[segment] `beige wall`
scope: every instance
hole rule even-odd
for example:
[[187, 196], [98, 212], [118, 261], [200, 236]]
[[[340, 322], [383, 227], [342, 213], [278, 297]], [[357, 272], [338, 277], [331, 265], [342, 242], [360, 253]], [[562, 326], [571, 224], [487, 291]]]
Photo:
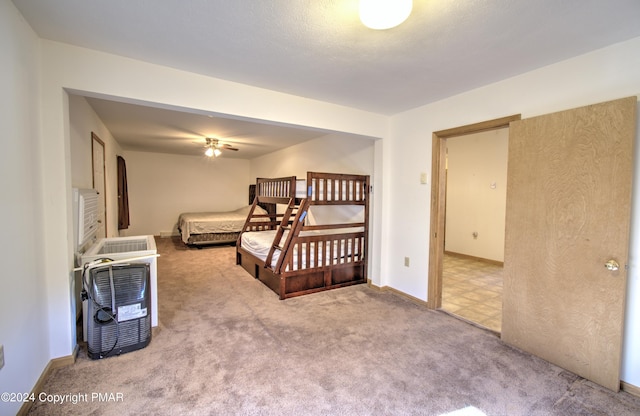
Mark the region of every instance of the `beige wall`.
[[105, 174], [107, 237], [115, 237], [119, 235], [117, 227], [117, 211], [118, 207], [117, 188], [117, 163], [116, 156], [123, 154], [120, 146], [97, 115], [90, 106], [84, 97], [76, 95], [69, 95], [70, 154], [71, 160], [71, 175], [72, 187], [81, 188], [92, 188], [93, 179], [92, 172], [92, 144], [91, 133], [94, 132], [105, 144]]
[[[0, 371], [0, 392], [30, 392], [50, 358], [49, 340], [51, 335], [48, 322], [48, 294], [45, 260], [47, 247], [43, 244], [43, 219], [47, 201], [43, 200], [42, 163], [47, 156], [42, 151], [42, 140], [40, 136], [40, 120], [41, 116], [39, 100], [40, 76], [40, 57], [39, 40], [10, 1], [4, 0], [0, 2], [0, 54], [2, 61], [0, 68], [0, 124], [2, 131], [0, 158], [0, 214], [3, 219], [0, 258], [2, 269], [0, 284], [0, 341], [4, 348], [4, 366]], [[21, 403], [4, 401], [0, 402], [0, 415], [16, 415]], [[61, 284], [66, 291], [66, 278]]]
[[[447, 168], [446, 223], [446, 239], [445, 250], [453, 252], [496, 261], [504, 262], [504, 242], [508, 145], [508, 129], [504, 128], [447, 139]], [[478, 233], [474, 239], [473, 233]]]
[[187, 156], [131, 151], [124, 152], [127, 168], [131, 226], [122, 235], [160, 235], [177, 234], [177, 219], [181, 212], [224, 211], [234, 210], [248, 203], [248, 186], [258, 177], [273, 177], [294, 175], [304, 178], [307, 171], [317, 171], [373, 174], [374, 140], [352, 135], [335, 134], [307, 142], [251, 160], [223, 158], [210, 159], [198, 156]]
[[258, 177], [278, 177], [295, 175], [302, 179], [306, 178], [307, 171], [311, 171], [362, 174], [368, 174], [373, 176], [374, 168], [374, 140], [366, 137], [335, 133], [272, 153], [252, 160], [251, 165], [251, 181]]
[[134, 151], [126, 151], [124, 157], [126, 161], [131, 225], [128, 230], [123, 230], [122, 235], [162, 235], [177, 234], [177, 221], [181, 212], [230, 211], [248, 204], [249, 161], [244, 159], [214, 158], [207, 158], [203, 156], [186, 156]]

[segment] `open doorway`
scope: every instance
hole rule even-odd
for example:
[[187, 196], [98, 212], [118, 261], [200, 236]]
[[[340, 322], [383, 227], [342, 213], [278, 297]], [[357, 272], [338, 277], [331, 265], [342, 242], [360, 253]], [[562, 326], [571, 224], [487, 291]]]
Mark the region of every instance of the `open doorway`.
[[[498, 180], [492, 165], [496, 164], [495, 160], [485, 161], [488, 157], [484, 151], [487, 144], [482, 142], [498, 135], [504, 137], [500, 140], [507, 146], [509, 122], [521, 119], [518, 115], [433, 133], [431, 220], [429, 280], [429, 295], [428, 304], [430, 308], [443, 310], [500, 333], [501, 301], [501, 269], [504, 252], [504, 198], [495, 198], [499, 191], [506, 192], [506, 173]], [[448, 141], [456, 148], [456, 160], [452, 162], [451, 180], [455, 181], [455, 190], [447, 190], [448, 177], [447, 148]], [[475, 141], [474, 149], [465, 149], [465, 137]], [[449, 203], [449, 219], [446, 215]], [[506, 154], [503, 163], [506, 169]], [[498, 209], [496, 203], [503, 204]]]
[[496, 332], [501, 332], [502, 304], [502, 272], [504, 261], [504, 241], [508, 147], [508, 126], [454, 137], [446, 139], [445, 223], [442, 289], [442, 310]]

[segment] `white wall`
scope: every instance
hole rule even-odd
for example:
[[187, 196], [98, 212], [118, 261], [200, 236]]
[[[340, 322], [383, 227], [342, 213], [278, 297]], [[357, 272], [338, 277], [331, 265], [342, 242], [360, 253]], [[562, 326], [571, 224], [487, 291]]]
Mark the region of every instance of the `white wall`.
[[[427, 288], [430, 208], [429, 201], [430, 185], [421, 187], [416, 181], [421, 171], [431, 172], [431, 136], [432, 132], [520, 113], [524, 118], [638, 94], [640, 93], [640, 37], [626, 42], [615, 45], [474, 90], [425, 106], [392, 117], [390, 142], [394, 144], [383, 155], [386, 165], [385, 176], [389, 179], [385, 190], [389, 208], [383, 215], [389, 222], [381, 251], [388, 254], [382, 261], [383, 283], [423, 300], [427, 300]], [[635, 356], [640, 349], [640, 314], [636, 308], [628, 310], [625, 332], [625, 352], [623, 358], [623, 380], [640, 387], [640, 362]], [[638, 249], [637, 244], [632, 247], [630, 261], [629, 304], [636, 305], [640, 302], [640, 288], [638, 268]], [[638, 241], [640, 230], [637, 219], [633, 229], [634, 241]], [[412, 256], [411, 268], [403, 267], [403, 256]], [[635, 217], [640, 206], [636, 200]]]
[[[447, 152], [446, 234], [445, 247], [446, 251], [502, 262], [504, 261], [504, 248], [506, 201], [507, 162], [508, 156], [508, 128], [503, 128], [450, 138], [446, 140]], [[472, 233], [477, 233], [476, 238]]]
[[[0, 67], [0, 125], [2, 129], [0, 159], [0, 215], [3, 219], [0, 258], [2, 273], [0, 280], [0, 342], [4, 347], [5, 366], [0, 371], [0, 392], [29, 392], [50, 358], [49, 349], [49, 328], [47, 314], [47, 289], [44, 274], [45, 267], [44, 254], [45, 248], [42, 243], [43, 210], [46, 203], [42, 197], [42, 171], [40, 167], [43, 156], [40, 140], [39, 71], [39, 40], [10, 1], [2, 0], [0, 4], [0, 53], [2, 60]], [[20, 407], [20, 403], [0, 402], [0, 415], [14, 415]], [[60, 283], [66, 288], [66, 279]]]
[[361, 174], [367, 174], [373, 176], [374, 168], [374, 149], [375, 141], [371, 138], [335, 133], [306, 142], [260, 157], [251, 160], [251, 180], [254, 184], [256, 177], [281, 177], [294, 175], [301, 179], [306, 179], [307, 171]]
[[250, 183], [249, 170], [250, 162], [244, 159], [210, 158], [203, 156], [188, 156], [132, 151], [125, 151], [124, 156], [126, 163], [131, 227], [127, 230], [122, 230], [124, 235], [160, 235], [160, 233], [177, 234], [177, 222], [179, 214], [185, 212], [220, 211], [230, 211], [248, 205], [248, 188]]
[[92, 142], [91, 133], [93, 132], [105, 143], [105, 169], [107, 238], [118, 236], [117, 217], [118, 208], [117, 187], [117, 164], [116, 155], [123, 153], [121, 147], [88, 103], [84, 97], [76, 95], [69, 95], [70, 143], [71, 171], [71, 179], [72, 187], [83, 188], [92, 188], [93, 179], [92, 162]]

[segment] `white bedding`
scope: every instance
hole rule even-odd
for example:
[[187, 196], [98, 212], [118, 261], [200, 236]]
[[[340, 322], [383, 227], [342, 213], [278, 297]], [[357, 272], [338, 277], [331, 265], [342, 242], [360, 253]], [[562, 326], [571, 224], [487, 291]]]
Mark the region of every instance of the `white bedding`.
[[[277, 230], [267, 230], [269, 231], [246, 232], [241, 235], [241, 246], [246, 250], [264, 262], [269, 252], [276, 234]], [[328, 246], [321, 250], [321, 255], [317, 262], [322, 263], [324, 258], [336, 260], [351, 254], [354, 248], [349, 243], [341, 245], [340, 250], [335, 244], [333, 248], [333, 253], [330, 253]], [[304, 231], [299, 234], [302, 236], [317, 235], [338, 234], [346, 232], [353, 232], [362, 231], [362, 227], [357, 229], [342, 229], [326, 230]], [[319, 267], [320, 265], [316, 263], [315, 254], [315, 242], [309, 243], [311, 251], [310, 256], [310, 267]], [[276, 249], [272, 258], [271, 267], [275, 267], [282, 250]], [[298, 270], [298, 257], [297, 248], [295, 246], [293, 256], [293, 270]], [[306, 245], [303, 245], [302, 252], [302, 259], [306, 262]], [[283, 243], [286, 239], [288, 234], [288, 230], [284, 232], [281, 242]], [[301, 266], [302, 269], [307, 267], [306, 263]], [[356, 254], [358, 250], [356, 247]]]
[[[246, 232], [241, 235], [241, 246], [249, 252], [264, 262], [273, 243], [277, 230], [265, 230], [267, 231], [251, 232]], [[272, 265], [275, 265], [280, 254], [280, 250], [276, 250], [272, 263]], [[286, 235], [287, 231], [286, 230], [283, 239], [286, 239]]]
[[[208, 212], [186, 213], [180, 214], [178, 222], [178, 227], [180, 230], [183, 242], [188, 243], [189, 236], [193, 234], [221, 233], [240, 232], [247, 218], [251, 206], [246, 206], [230, 212]], [[268, 214], [265, 210], [259, 206], [256, 206], [254, 214]]]

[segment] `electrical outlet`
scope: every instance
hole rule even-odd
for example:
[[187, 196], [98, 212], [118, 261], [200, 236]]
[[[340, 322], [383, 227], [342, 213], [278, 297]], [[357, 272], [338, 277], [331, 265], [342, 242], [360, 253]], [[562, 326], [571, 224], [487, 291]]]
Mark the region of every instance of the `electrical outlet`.
[[405, 267], [409, 267], [410, 265], [410, 258], [408, 257], [404, 257], [404, 265]]
[[4, 366], [4, 346], [0, 344], [0, 368], [1, 370]]

